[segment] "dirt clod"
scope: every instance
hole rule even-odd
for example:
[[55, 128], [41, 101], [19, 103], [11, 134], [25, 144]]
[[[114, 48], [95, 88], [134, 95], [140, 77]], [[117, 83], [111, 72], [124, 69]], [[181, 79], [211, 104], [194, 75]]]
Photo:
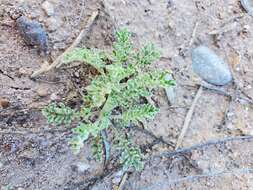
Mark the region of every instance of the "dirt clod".
[[5, 108], [9, 107], [10, 103], [8, 99], [4, 98], [0, 98], [0, 106], [1, 108]]
[[40, 97], [44, 97], [48, 95], [49, 94], [48, 89], [48, 88], [42, 85], [40, 86], [39, 86], [36, 92], [37, 92], [37, 93]]

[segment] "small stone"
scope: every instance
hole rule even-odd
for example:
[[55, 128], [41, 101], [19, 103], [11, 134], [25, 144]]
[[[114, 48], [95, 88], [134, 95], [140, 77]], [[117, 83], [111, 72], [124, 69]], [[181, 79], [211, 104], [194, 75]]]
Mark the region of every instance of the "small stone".
[[53, 101], [60, 101], [60, 95], [59, 97], [56, 93], [52, 93], [50, 96], [50, 100]]
[[119, 171], [115, 174], [113, 176], [112, 183], [115, 184], [119, 184], [123, 175], [124, 175], [124, 171], [122, 170]]
[[32, 149], [27, 149], [22, 152], [21, 152], [19, 156], [22, 157], [31, 159], [37, 157], [39, 153], [38, 150], [37, 151], [34, 147], [33, 149], [31, 148]]
[[48, 95], [48, 89], [47, 88], [43, 86], [39, 86], [37, 89], [37, 93], [40, 97], [44, 97]]
[[19, 74], [22, 75], [27, 76], [32, 74], [33, 72], [33, 70], [29, 68], [25, 68], [21, 67], [19, 70]]
[[200, 76], [205, 81], [214, 85], [219, 85], [219, 86], [228, 84], [232, 79], [232, 75], [227, 64], [220, 58], [211, 50], [207, 47], [203, 46], [199, 46], [192, 51], [192, 65], [194, 72]]
[[121, 178], [119, 177], [115, 177], [112, 179], [112, 183], [115, 184], [119, 184], [121, 180]]
[[61, 19], [59, 18], [53, 17], [51, 17], [47, 19], [46, 24], [48, 31], [52, 32], [57, 30], [57, 29], [61, 27], [62, 23], [63, 24]]
[[0, 98], [0, 106], [1, 108], [5, 108], [9, 107], [10, 103], [8, 99], [4, 98]]
[[241, 0], [241, 4], [242, 6], [247, 12], [250, 16], [253, 16], [253, 1], [251, 0]]
[[[169, 86], [169, 87], [165, 89], [166, 95], [170, 104], [173, 105], [176, 101], [176, 94], [175, 90], [176, 86]], [[171, 81], [169, 80], [174, 80], [172, 76], [169, 74], [167, 74], [165, 78], [166, 80]]]
[[77, 171], [81, 173], [85, 173], [84, 172], [89, 170], [91, 167], [91, 166], [85, 163], [79, 162], [76, 163], [72, 165], [71, 164], [72, 170]]
[[53, 16], [55, 13], [53, 5], [49, 2], [47, 1], [45, 1], [42, 5], [43, 10], [45, 11], [48, 16]]

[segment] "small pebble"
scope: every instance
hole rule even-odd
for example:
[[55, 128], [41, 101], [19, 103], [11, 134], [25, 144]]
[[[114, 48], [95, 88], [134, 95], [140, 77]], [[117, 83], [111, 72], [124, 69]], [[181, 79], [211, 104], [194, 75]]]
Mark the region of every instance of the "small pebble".
[[[171, 105], [175, 104], [176, 100], [176, 94], [175, 90], [176, 86], [171, 86], [165, 89], [165, 90], [168, 100]], [[166, 80], [171, 81], [169, 80], [174, 80], [172, 76], [169, 74], [166, 75]]]
[[50, 100], [53, 101], [60, 101], [61, 97], [60, 99], [60, 95], [59, 97], [56, 93], [52, 93], [50, 96]]
[[72, 168], [72, 170], [77, 171], [81, 173], [85, 173], [84, 172], [89, 170], [91, 167], [91, 166], [85, 163], [79, 162], [76, 163], [71, 166]]
[[246, 10], [249, 15], [253, 16], [253, 1], [251, 0], [241, 0], [241, 4], [244, 9]]
[[53, 32], [55, 31], [62, 26], [63, 23], [61, 19], [59, 18], [53, 17], [49, 17], [51, 18], [48, 18], [46, 22], [46, 26], [48, 30], [48, 31]]
[[33, 73], [33, 69], [29, 68], [25, 68], [21, 67], [19, 70], [19, 74], [22, 75], [27, 76], [32, 74]]
[[123, 175], [124, 175], [124, 171], [122, 170], [119, 171], [115, 174], [113, 176], [112, 183], [115, 184], [119, 184]]
[[20, 187], [18, 188], [16, 189], [18, 190], [26, 190], [24, 188]]
[[43, 86], [39, 86], [37, 89], [37, 93], [40, 97], [44, 97], [48, 95], [49, 93], [48, 94], [48, 89], [47, 88]]
[[4, 98], [0, 98], [0, 106], [1, 108], [5, 108], [9, 107], [10, 103], [8, 99]]
[[45, 1], [42, 5], [43, 10], [45, 11], [48, 16], [53, 16], [55, 13], [53, 5], [49, 2], [47, 1]]
[[203, 46], [199, 46], [192, 51], [192, 66], [195, 73], [199, 75], [202, 79], [209, 83], [220, 86], [228, 84], [232, 79], [232, 75], [227, 64], [220, 58], [211, 50], [207, 47]]

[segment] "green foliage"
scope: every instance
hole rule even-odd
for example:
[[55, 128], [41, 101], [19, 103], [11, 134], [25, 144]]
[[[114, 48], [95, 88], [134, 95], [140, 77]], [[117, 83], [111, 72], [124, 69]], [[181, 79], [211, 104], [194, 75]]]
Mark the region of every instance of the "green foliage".
[[145, 65], [150, 64], [154, 61], [158, 59], [159, 59], [160, 55], [160, 52], [156, 50], [155, 46], [153, 44], [149, 44], [145, 46], [137, 53], [136, 58], [137, 62], [139, 62], [141, 64]]
[[100, 136], [98, 136], [94, 138], [92, 142], [92, 151], [94, 158], [98, 161], [102, 161], [103, 147], [103, 142]]
[[51, 124], [62, 125], [60, 124], [70, 125], [72, 121], [78, 117], [78, 113], [70, 108], [66, 106], [62, 103], [59, 106], [54, 103], [51, 104], [45, 108], [44, 108], [42, 112], [45, 117], [47, 118], [49, 124], [53, 123]]
[[119, 132], [117, 132], [116, 143], [115, 142], [116, 148], [116, 149], [120, 151], [121, 153], [120, 157], [120, 161], [123, 165], [123, 170], [127, 171], [128, 170], [132, 168], [138, 171], [142, 170], [144, 166], [142, 160], [143, 156], [139, 147], [133, 145], [133, 144], [131, 141], [131, 139], [128, 139], [122, 135], [119, 134]]
[[85, 49], [77, 48], [70, 53], [65, 55], [65, 63], [69, 63], [75, 61], [82, 61], [92, 66], [97, 69], [100, 73], [103, 73], [103, 68], [105, 67], [105, 63], [103, 59], [105, 58], [105, 55], [100, 51], [96, 49]]
[[[58, 105], [52, 104], [47, 107], [43, 110], [43, 114], [47, 117], [49, 123], [53, 123], [57, 125], [65, 124], [68, 125], [74, 121], [79, 124], [73, 130], [73, 137], [69, 143], [77, 154], [83, 146], [85, 141], [92, 136], [94, 140], [92, 147], [93, 153], [98, 160], [101, 160], [103, 151], [101, 136], [101, 132], [109, 128], [114, 130], [115, 126], [114, 123], [120, 123], [122, 131], [132, 123], [136, 124], [147, 119], [153, 119], [159, 109], [147, 103], [143, 104], [140, 100], [151, 95], [153, 89], [160, 87], [168, 87], [174, 84], [174, 81], [170, 81], [166, 80], [167, 71], [161, 71], [153, 68], [149, 65], [160, 57], [160, 52], [151, 44], [146, 45], [139, 51], [134, 51], [133, 45], [130, 39], [131, 35], [126, 29], [116, 32], [116, 41], [113, 46], [113, 50], [110, 55], [99, 50], [94, 49], [78, 48], [65, 55], [65, 63], [69, 63], [73, 61], [81, 61], [92, 66], [99, 71], [100, 74], [94, 77], [93, 81], [85, 88], [86, 94], [83, 98], [83, 104], [78, 111], [70, 108], [62, 104]], [[121, 151], [121, 161], [125, 169], [135, 168], [137, 170], [141, 169], [143, 165], [141, 162], [142, 156], [140, 149], [132, 143], [130, 139], [119, 135], [122, 138], [112, 142], [118, 144], [117, 149]]]
[[125, 112], [122, 113], [122, 118], [123, 122], [127, 124], [132, 122], [133, 123], [138, 123], [138, 121], [142, 121], [144, 119], [153, 119], [157, 112], [159, 111], [158, 108], [155, 107], [149, 104], [146, 104], [142, 105], [138, 105], [133, 107]]
[[121, 64], [123, 62], [127, 61], [131, 52], [133, 47], [131, 42], [130, 40], [131, 34], [126, 29], [122, 29], [121, 31], [116, 32], [116, 38], [117, 42], [113, 45], [114, 49], [113, 53], [115, 60], [115, 62]]

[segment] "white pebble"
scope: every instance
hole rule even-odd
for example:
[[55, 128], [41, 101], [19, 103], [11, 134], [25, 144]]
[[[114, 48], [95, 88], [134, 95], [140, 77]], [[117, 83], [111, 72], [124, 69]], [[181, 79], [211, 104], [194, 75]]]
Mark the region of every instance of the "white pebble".
[[45, 11], [48, 16], [53, 16], [55, 12], [54, 9], [53, 5], [47, 1], [45, 1], [42, 5], [43, 10]]

